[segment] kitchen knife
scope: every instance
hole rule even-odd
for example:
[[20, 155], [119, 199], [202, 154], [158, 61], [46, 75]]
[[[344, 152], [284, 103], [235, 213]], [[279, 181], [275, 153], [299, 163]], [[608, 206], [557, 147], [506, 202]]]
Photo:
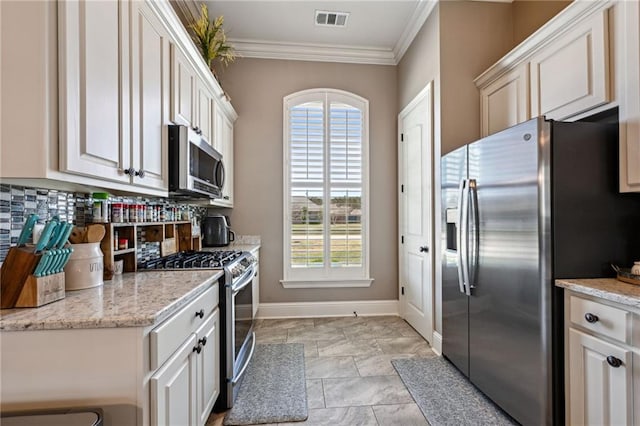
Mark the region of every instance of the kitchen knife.
[[18, 239], [17, 246], [24, 246], [31, 235], [34, 227], [37, 222], [39, 218], [37, 214], [30, 214], [27, 219]]
[[46, 250], [57, 248], [57, 245], [62, 236], [63, 233], [66, 228], [65, 223], [60, 223], [56, 222], [56, 227], [55, 227], [49, 240], [45, 247]]
[[48, 221], [45, 227], [35, 248], [35, 252], [36, 254], [42, 251], [48, 244], [54, 230], [57, 226], [57, 222], [53, 221]]
[[59, 250], [59, 254], [53, 267], [51, 273], [57, 273], [62, 272], [70, 256], [74, 249], [70, 247], [64, 248], [64, 247], [73, 228], [74, 227], [72, 223], [65, 223], [64, 225], [65, 227], [62, 236], [55, 247]]
[[71, 223], [64, 223], [64, 229], [63, 231], [60, 239], [55, 247], [56, 248], [60, 249], [64, 248], [65, 244], [66, 244], [71, 233], [74, 227], [75, 226]]
[[59, 267], [62, 262], [65, 253], [65, 249], [54, 249], [53, 259], [49, 268], [45, 273], [48, 275], [54, 274], [58, 272]]
[[48, 251], [44, 252], [39, 261], [33, 274], [34, 276], [39, 277], [44, 276], [51, 263], [52, 252], [51, 251]]
[[73, 248], [69, 247], [68, 248], [62, 249], [61, 248], [61, 253], [60, 258], [56, 266], [55, 267], [54, 273], [59, 273], [63, 271], [68, 261], [70, 256], [73, 251]]

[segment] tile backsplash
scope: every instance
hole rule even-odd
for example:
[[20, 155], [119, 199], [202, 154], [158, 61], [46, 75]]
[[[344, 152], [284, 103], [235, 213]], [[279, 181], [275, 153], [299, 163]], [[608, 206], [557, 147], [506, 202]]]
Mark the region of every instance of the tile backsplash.
[[[4, 260], [10, 247], [16, 245], [17, 241], [26, 219], [32, 213], [39, 215], [39, 223], [43, 223], [57, 215], [63, 221], [71, 222], [77, 226], [84, 226], [92, 221], [91, 193], [77, 193], [4, 184], [0, 184], [0, 263]], [[133, 197], [125, 198], [127, 200], [138, 202], [170, 204], [188, 209], [193, 217], [200, 219], [206, 215], [206, 208], [189, 205], [169, 199]], [[138, 232], [138, 261], [153, 259], [160, 256], [160, 250], [159, 243], [146, 242], [144, 238], [144, 232]]]

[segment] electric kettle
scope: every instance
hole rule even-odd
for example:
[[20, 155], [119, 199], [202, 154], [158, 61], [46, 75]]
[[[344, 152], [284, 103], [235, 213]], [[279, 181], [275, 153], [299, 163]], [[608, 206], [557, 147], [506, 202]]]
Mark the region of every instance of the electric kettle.
[[214, 215], [205, 217], [202, 225], [203, 237], [202, 244], [206, 247], [219, 247], [228, 246], [230, 242], [235, 240], [235, 233], [230, 228], [228, 222], [227, 217], [223, 215]]

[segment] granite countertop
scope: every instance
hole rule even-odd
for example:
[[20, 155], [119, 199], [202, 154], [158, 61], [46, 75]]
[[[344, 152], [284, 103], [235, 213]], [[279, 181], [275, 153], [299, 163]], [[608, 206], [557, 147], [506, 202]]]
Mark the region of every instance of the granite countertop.
[[555, 281], [556, 286], [564, 288], [575, 292], [600, 298], [606, 300], [633, 307], [640, 308], [640, 286], [619, 281], [614, 278], [597, 278], [595, 279], [559, 279]]
[[260, 236], [248, 235], [240, 235], [236, 236], [236, 240], [232, 242], [227, 246], [221, 247], [203, 247], [202, 250], [205, 251], [223, 251], [228, 250], [253, 251], [259, 249], [261, 246], [261, 240]]
[[233, 243], [229, 245], [222, 247], [202, 247], [202, 251], [220, 251], [233, 250], [248, 251], [250, 252], [260, 248], [260, 244], [235, 244]]
[[188, 303], [218, 280], [223, 272], [214, 270], [198, 271], [149, 271], [134, 273], [127, 273], [115, 276], [113, 280], [107, 281], [101, 286], [83, 290], [67, 291], [65, 298], [37, 308], [4, 309], [0, 311], [0, 330], [13, 331], [82, 328], [137, 327], [144, 327], [159, 323]]

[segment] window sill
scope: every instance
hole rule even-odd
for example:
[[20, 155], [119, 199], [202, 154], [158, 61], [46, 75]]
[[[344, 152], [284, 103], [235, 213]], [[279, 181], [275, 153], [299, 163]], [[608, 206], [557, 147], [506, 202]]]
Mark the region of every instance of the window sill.
[[315, 288], [313, 289], [322, 288], [355, 288], [359, 287], [362, 288], [371, 286], [373, 279], [344, 279], [340, 280], [280, 280], [280, 282], [284, 288]]

